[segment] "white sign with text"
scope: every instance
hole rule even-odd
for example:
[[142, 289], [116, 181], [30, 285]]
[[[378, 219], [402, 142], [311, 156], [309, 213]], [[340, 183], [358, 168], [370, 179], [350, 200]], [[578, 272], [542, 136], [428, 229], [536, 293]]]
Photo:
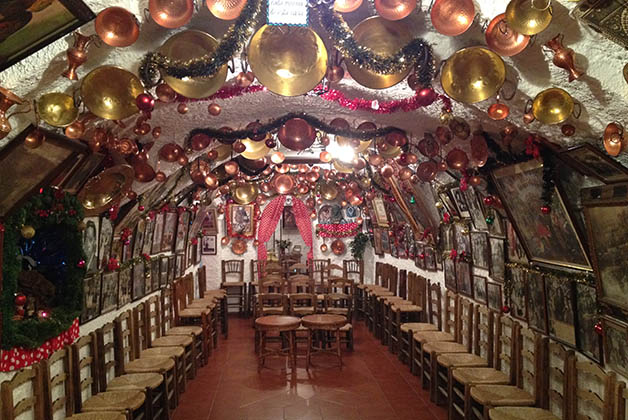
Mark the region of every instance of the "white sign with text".
[[308, 11], [307, 0], [268, 0], [268, 24], [275, 25], [289, 25], [308, 26]]

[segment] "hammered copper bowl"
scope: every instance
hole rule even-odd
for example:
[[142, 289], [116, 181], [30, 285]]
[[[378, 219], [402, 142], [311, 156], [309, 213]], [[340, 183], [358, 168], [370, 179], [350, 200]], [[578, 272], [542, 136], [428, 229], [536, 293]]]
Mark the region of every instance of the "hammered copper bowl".
[[110, 207], [121, 199], [131, 187], [135, 174], [133, 169], [130, 165], [124, 164], [120, 164], [105, 170], [88, 181], [78, 194], [77, 198], [85, 210], [85, 215], [93, 215], [98, 214]]
[[80, 110], [75, 106], [74, 99], [69, 95], [57, 92], [53, 92], [42, 95], [37, 101], [37, 112], [40, 118], [49, 125], [56, 127], [65, 127], [69, 125], [77, 119]]
[[259, 190], [256, 184], [252, 183], [247, 183], [233, 189], [232, 194], [234, 201], [238, 203], [243, 205], [248, 204], [254, 201], [257, 197], [259, 193]]
[[311, 28], [286, 26], [264, 25], [253, 36], [248, 47], [248, 58], [251, 69], [259, 81], [270, 91], [283, 96], [297, 96], [306, 93], [315, 87], [324, 78], [327, 68], [327, 51], [321, 38]]
[[[552, 10], [551, 6], [544, 9], [533, 7], [533, 3], [539, 0], [511, 0], [506, 9], [505, 16], [506, 20], [511, 28], [517, 32], [524, 35], [534, 35], [540, 33], [548, 27], [552, 19]], [[545, 0], [548, 2], [551, 0]]]
[[80, 90], [83, 102], [88, 109], [95, 115], [101, 118], [111, 120], [120, 120], [129, 117], [138, 112], [136, 101], [136, 97], [145, 91], [138, 77], [126, 70], [117, 67], [109, 66], [102, 66], [93, 70], [86, 76], [83, 79]]
[[625, 149], [626, 143], [624, 137], [624, 133], [622, 125], [618, 123], [613, 122], [608, 124], [604, 131], [603, 138], [603, 144], [605, 149], [609, 155], [613, 156], [617, 156]]
[[245, 253], [247, 249], [247, 244], [244, 240], [240, 239], [238, 239], [232, 242], [232, 252], [237, 255], [241, 255]]
[[338, 191], [337, 189], [333, 184], [329, 183], [321, 183], [319, 192], [320, 190], [321, 197], [325, 200], [329, 201], [333, 201], [338, 195]]
[[564, 90], [559, 88], [550, 88], [538, 93], [532, 103], [532, 113], [535, 119], [545, 124], [558, 124], [564, 122], [574, 112], [575, 104], [571, 95]]
[[502, 56], [513, 56], [523, 51], [528, 45], [530, 40], [530, 36], [521, 34], [517, 32], [509, 26], [505, 19], [505, 14], [500, 14], [493, 19], [489, 24], [485, 33], [486, 42], [489, 48]]
[[505, 65], [501, 57], [494, 52], [484, 47], [475, 46], [461, 49], [448, 58], [441, 71], [441, 84], [446, 94], [456, 101], [469, 104], [480, 102], [494, 96], [502, 86], [505, 80], [506, 72]]
[[[187, 30], [178, 33], [172, 36], [159, 48], [159, 52], [171, 59], [185, 61], [211, 54], [216, 50], [218, 43], [216, 39], [208, 33], [197, 30]], [[213, 77], [188, 77], [181, 79], [168, 75], [162, 72], [162, 76], [167, 85], [171, 87], [174, 91], [186, 97], [198, 99], [205, 98], [213, 94], [219, 90], [226, 81], [228, 67], [225, 63]]]

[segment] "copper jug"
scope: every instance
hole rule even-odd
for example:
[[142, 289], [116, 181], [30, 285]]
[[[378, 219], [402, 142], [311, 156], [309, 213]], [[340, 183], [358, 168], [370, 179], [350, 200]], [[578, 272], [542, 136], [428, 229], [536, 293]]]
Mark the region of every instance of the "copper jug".
[[11, 92], [7, 89], [0, 87], [0, 139], [4, 138], [9, 134], [12, 129], [11, 124], [10, 126], [9, 118], [14, 115], [20, 113], [28, 112], [30, 110], [30, 106], [28, 110], [10, 114], [7, 115], [7, 111], [14, 105], [20, 105], [24, 103], [24, 100]]
[[67, 50], [68, 64], [68, 69], [62, 73], [62, 76], [66, 77], [71, 80], [78, 80], [76, 69], [87, 61], [87, 49], [93, 40], [93, 36], [87, 36], [83, 35], [76, 30], [73, 34], [75, 38], [74, 46]]
[[553, 61], [552, 59], [553, 64], [568, 71], [569, 75], [567, 79], [571, 82], [580, 77], [585, 73], [578, 70], [575, 65], [575, 55], [573, 49], [569, 48], [563, 46], [563, 34], [559, 34], [545, 44], [548, 47], [554, 52]]

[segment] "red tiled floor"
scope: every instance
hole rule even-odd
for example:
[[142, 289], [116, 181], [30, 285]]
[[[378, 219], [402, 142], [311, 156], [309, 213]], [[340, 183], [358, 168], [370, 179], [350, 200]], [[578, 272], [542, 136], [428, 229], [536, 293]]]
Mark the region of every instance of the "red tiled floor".
[[371, 335], [362, 322], [355, 322], [355, 348], [353, 352], [343, 351], [343, 368], [339, 368], [336, 359], [321, 354], [314, 359], [315, 366], [306, 371], [304, 358], [299, 357], [294, 375], [286, 366], [285, 360], [277, 358], [267, 360], [265, 369], [258, 373], [253, 339], [254, 333], [250, 319], [230, 318], [229, 340], [221, 339], [207, 366], [199, 370], [197, 377], [188, 383], [186, 391], [181, 397], [179, 406], [172, 415], [173, 420], [380, 420], [441, 420], [446, 419], [446, 410], [429, 402], [429, 394], [420, 387], [419, 380], [410, 374], [408, 367], [404, 365]]

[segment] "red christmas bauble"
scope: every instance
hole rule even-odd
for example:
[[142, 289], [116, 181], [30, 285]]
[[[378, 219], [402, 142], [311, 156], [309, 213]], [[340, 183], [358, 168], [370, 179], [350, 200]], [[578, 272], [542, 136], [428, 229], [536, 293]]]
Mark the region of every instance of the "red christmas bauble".
[[25, 295], [21, 293], [18, 293], [15, 297], [15, 302], [14, 300], [15, 305], [21, 306], [26, 304], [27, 299]]
[[503, 305], [501, 309], [503, 313], [507, 313], [506, 314], [510, 312], [510, 307], [506, 305]]
[[594, 326], [594, 332], [599, 335], [603, 335], [604, 332], [603, 327], [601, 322], [597, 322]]
[[139, 110], [145, 112], [150, 112], [154, 109], [155, 101], [151, 94], [146, 93], [142, 93], [136, 97], [136, 104]]
[[542, 214], [546, 215], [550, 214], [551, 210], [551, 207], [546, 205], [542, 205], [544, 206], [541, 206], [541, 210]]

